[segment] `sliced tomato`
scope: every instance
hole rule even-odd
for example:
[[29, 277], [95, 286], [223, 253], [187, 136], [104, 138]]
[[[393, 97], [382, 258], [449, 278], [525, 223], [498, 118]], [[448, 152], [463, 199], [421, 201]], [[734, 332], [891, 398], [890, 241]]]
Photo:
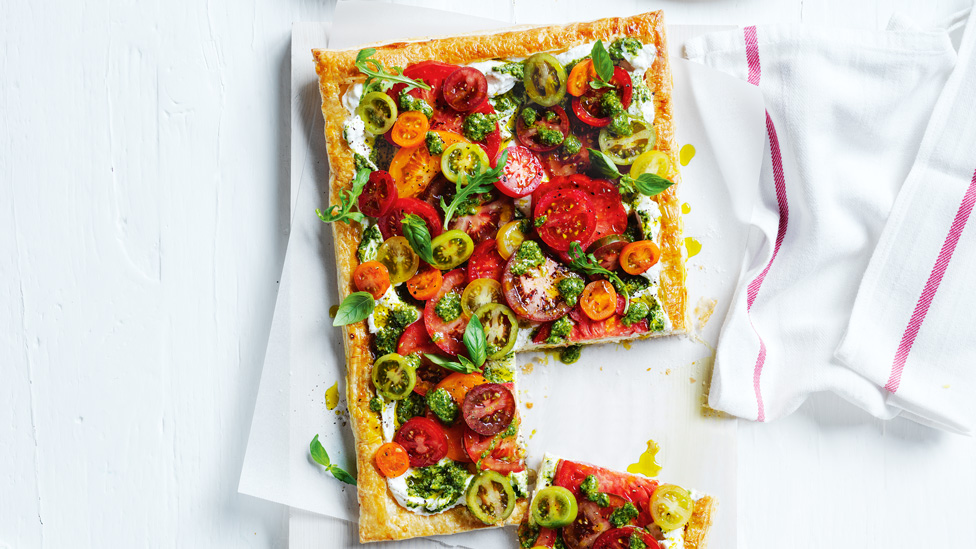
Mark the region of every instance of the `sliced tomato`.
[[611, 234], [603, 237], [593, 243], [588, 249], [594, 256], [603, 268], [614, 272], [620, 265], [620, 256], [621, 250], [630, 242], [627, 238], [618, 234]]
[[[583, 192], [589, 197], [589, 206], [595, 216], [596, 226], [589, 239], [581, 244], [584, 249], [588, 248], [590, 244], [597, 240], [612, 234], [623, 234], [627, 227], [627, 215], [618, 191], [615, 185], [609, 181], [602, 179], [593, 179], [581, 174], [577, 174], [566, 177], [555, 177], [542, 185], [533, 193], [533, 203], [538, 205], [546, 193], [561, 189], [575, 189]], [[562, 258], [568, 261], [568, 256]]]
[[408, 455], [410, 466], [415, 467], [421, 467], [435, 464], [446, 456], [448, 448], [448, 441], [444, 430], [437, 422], [426, 417], [414, 417], [406, 422], [396, 433], [393, 441], [403, 447]]
[[[572, 111], [584, 123], [594, 127], [604, 127], [609, 125], [612, 120], [612, 116], [604, 116], [601, 105], [602, 95], [611, 89], [605, 88], [597, 90], [591, 89], [586, 91], [583, 95], [572, 100]], [[632, 100], [632, 81], [630, 75], [620, 67], [615, 67], [611, 83], [615, 85], [612, 90], [616, 92], [624, 109], [628, 108]]]
[[388, 478], [397, 477], [406, 472], [409, 466], [409, 459], [406, 450], [401, 446], [395, 443], [392, 442], [381, 445], [374, 456], [374, 461], [383, 476]]
[[[458, 421], [450, 426], [446, 426], [441, 423], [448, 441], [447, 457], [455, 461], [462, 462], [471, 462], [464, 445], [464, 435], [467, 430], [466, 424], [462, 421]], [[428, 412], [427, 416], [433, 420], [437, 420], [436, 416], [432, 412]]]
[[618, 296], [612, 284], [607, 280], [594, 280], [587, 284], [579, 299], [579, 306], [588, 317], [595, 321], [602, 321], [615, 314], [617, 308]]
[[377, 261], [368, 261], [361, 264], [354, 270], [353, 277], [354, 284], [359, 291], [364, 291], [370, 293], [376, 299], [380, 299], [390, 287], [390, 277], [388, 268], [383, 264]]
[[440, 348], [433, 343], [422, 320], [418, 320], [405, 329], [398, 342], [397, 353], [404, 357], [415, 353], [421, 355], [421, 362], [416, 371], [417, 379], [413, 390], [422, 396], [426, 395], [428, 391], [439, 383], [452, 372], [433, 363], [422, 355], [426, 353], [433, 354], [441, 353]]
[[451, 374], [437, 384], [436, 388], [443, 388], [448, 391], [458, 404], [464, 402], [467, 394], [472, 388], [489, 382], [479, 373], [464, 374], [457, 372]]
[[[412, 197], [424, 192], [441, 170], [441, 156], [429, 154], [426, 145], [417, 145], [419, 146], [401, 148], [395, 153], [391, 161], [389, 171], [395, 182], [400, 197]], [[433, 131], [443, 140], [445, 148], [455, 143], [463, 143], [468, 141], [455, 132], [437, 130]]]
[[449, 228], [464, 231], [476, 242], [481, 242], [495, 235], [499, 227], [511, 221], [514, 215], [514, 207], [511, 199], [501, 198], [476, 207], [475, 213], [456, 217], [450, 221]]
[[465, 423], [475, 432], [482, 435], [496, 435], [507, 429], [514, 418], [516, 410], [515, 398], [511, 391], [502, 384], [494, 383], [488, 383], [472, 388], [466, 396], [462, 404], [462, 413]]
[[461, 112], [466, 112], [478, 107], [487, 100], [487, 80], [484, 74], [476, 68], [470, 67], [460, 67], [448, 76], [442, 83], [442, 94], [445, 102], [454, 109]]
[[478, 244], [468, 261], [468, 281], [470, 282], [482, 278], [493, 279], [501, 282], [505, 268], [506, 262], [497, 251], [496, 241], [493, 239], [487, 239]]
[[572, 242], [578, 242], [585, 247], [596, 228], [596, 215], [585, 192], [574, 189], [557, 189], [546, 193], [533, 208], [533, 214], [536, 220], [541, 220], [542, 224], [537, 229], [538, 236], [551, 248], [556, 251], [563, 252], [568, 250]]
[[402, 147], [414, 147], [423, 144], [427, 133], [429, 129], [429, 123], [427, 117], [423, 113], [415, 111], [408, 111], [400, 114], [390, 133], [391, 137], [395, 144]]
[[609, 518], [614, 510], [625, 505], [626, 501], [621, 497], [611, 494], [609, 496], [610, 505], [606, 507], [600, 507], [597, 503], [588, 500], [576, 493], [578, 505], [578, 511], [575, 520], [569, 525], [562, 529], [563, 539], [569, 549], [592, 549], [596, 541], [604, 534], [614, 528]]
[[542, 547], [551, 548], [555, 547], [557, 536], [556, 530], [543, 527], [540, 527], [538, 536], [533, 547]]
[[464, 437], [464, 444], [469, 457], [483, 470], [492, 470], [504, 474], [525, 470], [523, 450], [518, 446], [516, 436], [504, 437], [500, 435], [489, 436], [481, 435], [467, 428]]
[[424, 319], [427, 330], [435, 344], [445, 353], [454, 356], [464, 351], [463, 334], [468, 320], [463, 313], [457, 318], [449, 322], [445, 322], [435, 311], [437, 303], [447, 294], [451, 292], [457, 292], [459, 297], [466, 283], [466, 275], [462, 269], [455, 269], [443, 275], [443, 280], [441, 288], [434, 297], [426, 302], [424, 313]]
[[[406, 93], [416, 98], [423, 99], [436, 111], [447, 107], [443, 100], [441, 89], [443, 80], [459, 68], [459, 66], [436, 61], [424, 61], [407, 66], [403, 72], [404, 76], [422, 80], [432, 87], [428, 91], [420, 88], [415, 88]], [[399, 104], [399, 92], [405, 88], [405, 84], [397, 84], [386, 92]]]
[[577, 276], [564, 265], [548, 257], [538, 269], [532, 269], [522, 275], [514, 275], [511, 271], [511, 263], [518, 255], [514, 254], [506, 266], [501, 282], [507, 303], [516, 314], [527, 319], [542, 322], [552, 321], [566, 315], [572, 308], [564, 300], [557, 288], [558, 282], [566, 277]]
[[391, 211], [398, 196], [397, 188], [393, 178], [387, 171], [377, 170], [372, 172], [358, 200], [359, 210], [365, 215], [373, 217], [380, 217], [386, 215]]
[[634, 475], [619, 472], [583, 463], [566, 460], [560, 460], [553, 481], [554, 485], [565, 487], [575, 494], [580, 496], [579, 486], [588, 475], [594, 475], [597, 479], [599, 486], [599, 491], [618, 496], [635, 505], [640, 513], [637, 519], [637, 525], [644, 526], [652, 522], [649, 505], [650, 499], [658, 485], [657, 481]]
[[544, 167], [552, 177], [559, 176], [568, 176], [573, 174], [586, 172], [590, 167], [589, 148], [599, 148], [598, 131], [586, 125], [578, 125], [573, 127], [573, 133], [581, 142], [580, 151], [569, 156], [562, 147], [541, 155]]
[[507, 162], [503, 169], [501, 177], [494, 185], [507, 196], [515, 198], [522, 197], [532, 193], [542, 182], [543, 170], [541, 162], [529, 149], [521, 146], [509, 146], [508, 151], [508, 157]]
[[440, 218], [436, 209], [429, 204], [416, 198], [398, 198], [394, 204], [389, 214], [380, 218], [378, 224], [384, 239], [403, 235], [402, 220], [409, 214], [415, 214], [423, 219], [432, 237], [439, 235], [443, 232]]
[[615, 528], [603, 533], [596, 541], [593, 546], [593, 549], [629, 549], [634, 546], [630, 539], [635, 536], [642, 542], [644, 547], [651, 549], [660, 546], [653, 536], [646, 530], [630, 525], [619, 528]]
[[412, 277], [406, 282], [409, 293], [416, 299], [424, 301], [434, 297], [442, 284], [443, 280], [441, 271], [429, 265], [425, 265], [420, 268], [418, 273]]
[[[548, 144], [542, 141], [539, 136], [539, 127], [560, 132], [564, 138], [570, 133], [570, 122], [565, 110], [559, 106], [544, 108], [534, 107], [528, 107], [536, 110], [538, 114], [535, 123], [531, 125], [526, 124], [520, 110], [517, 116], [515, 129], [519, 142], [531, 150], [537, 152], [544, 152], [554, 150], [563, 142]], [[553, 113], [556, 117], [552, 120], [546, 119], [546, 113]]]
[[608, 338], [625, 337], [648, 332], [647, 320], [643, 319], [628, 326], [622, 323], [620, 314], [616, 313], [608, 318], [599, 321], [591, 320], [581, 309], [578, 303], [569, 314], [574, 323], [573, 329], [567, 339], [571, 341], [585, 341]]
[[569, 75], [567, 85], [567, 92], [574, 97], [579, 97], [591, 89], [590, 82], [596, 79], [598, 75], [591, 59], [584, 59], [574, 66]]

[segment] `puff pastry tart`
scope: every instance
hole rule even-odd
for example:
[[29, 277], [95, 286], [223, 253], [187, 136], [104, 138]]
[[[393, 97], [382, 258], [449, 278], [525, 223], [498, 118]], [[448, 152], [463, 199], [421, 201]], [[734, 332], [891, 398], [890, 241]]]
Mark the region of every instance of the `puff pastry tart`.
[[360, 50], [313, 50], [319, 79], [330, 168], [328, 207], [318, 214], [333, 227], [340, 296], [344, 298], [335, 323], [342, 325], [347, 365], [347, 398], [357, 443], [360, 537], [363, 542], [452, 533], [521, 522], [527, 508], [528, 480], [517, 403], [515, 352], [561, 346], [566, 362], [576, 359], [583, 344], [667, 335], [685, 331], [688, 324], [675, 140], [672, 119], [672, 85], [662, 14], [654, 12], [631, 17], [486, 34], [391, 43]]

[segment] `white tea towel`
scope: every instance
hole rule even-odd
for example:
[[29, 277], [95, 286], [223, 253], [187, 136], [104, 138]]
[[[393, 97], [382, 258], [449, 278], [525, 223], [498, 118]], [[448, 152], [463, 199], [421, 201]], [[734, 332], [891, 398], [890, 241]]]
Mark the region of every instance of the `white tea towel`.
[[886, 391], [886, 403], [918, 421], [959, 432], [971, 432], [976, 414], [976, 274], [976, 220], [970, 219], [976, 199], [976, 15], [970, 15], [959, 51], [959, 61], [936, 104], [917, 157], [896, 202], [862, 280], [846, 332], [836, 355], [843, 363]]
[[861, 31], [770, 25], [708, 35], [685, 45], [687, 57], [759, 85], [766, 103], [767, 149], [760, 181], [760, 199], [753, 212], [753, 232], [740, 273], [739, 283], [719, 340], [709, 400], [709, 406], [748, 419], [766, 421], [792, 412], [813, 392], [832, 391], [879, 417], [891, 417], [896, 412], [886, 404], [883, 387], [841, 364], [833, 355], [846, 327], [857, 288], [896, 196], [910, 169], [934, 105], [954, 65], [955, 53], [945, 31]]

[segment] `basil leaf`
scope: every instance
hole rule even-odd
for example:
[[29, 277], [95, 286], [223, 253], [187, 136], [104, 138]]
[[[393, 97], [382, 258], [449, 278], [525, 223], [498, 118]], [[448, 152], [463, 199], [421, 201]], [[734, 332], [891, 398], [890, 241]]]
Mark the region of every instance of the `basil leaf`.
[[360, 291], [348, 295], [342, 302], [339, 307], [333, 322], [333, 326], [342, 326], [350, 324], [366, 319], [373, 310], [375, 305], [374, 297], [367, 292]]
[[425, 222], [417, 214], [407, 214], [402, 221], [403, 229], [403, 233], [410, 245], [420, 258], [430, 264], [435, 263], [432, 252], [432, 247], [430, 234]]
[[591, 53], [592, 62], [599, 78], [606, 83], [612, 79], [614, 70], [613, 62], [603, 44], [601, 40], [597, 40], [594, 44]]
[[601, 80], [592, 80], [589, 84], [592, 89], [614, 88], [614, 86], [608, 83]]
[[468, 350], [471, 360], [476, 366], [481, 367], [485, 362], [487, 358], [487, 346], [486, 337], [483, 325], [477, 315], [473, 315], [467, 324], [463, 338], [463, 341]]
[[356, 479], [349, 473], [336, 465], [332, 465], [329, 469], [330, 473], [337, 479], [345, 483], [355, 486], [357, 483]]
[[326, 451], [319, 441], [318, 438], [318, 434], [316, 434], [310, 443], [310, 454], [314, 461], [328, 469], [331, 465], [331, 461]]
[[457, 372], [467, 374], [477, 372], [478, 368], [474, 366], [471, 362], [464, 357], [458, 357], [466, 363], [464, 364], [448, 360], [437, 355], [429, 354], [425, 353], [424, 356], [439, 366]]
[[635, 184], [638, 191], [647, 196], [654, 196], [668, 189], [674, 182], [652, 173], [643, 173], [635, 180]]
[[622, 176], [613, 161], [606, 155], [600, 151], [590, 148], [589, 149], [591, 165], [594, 167], [605, 177], [613, 179], [617, 179]]

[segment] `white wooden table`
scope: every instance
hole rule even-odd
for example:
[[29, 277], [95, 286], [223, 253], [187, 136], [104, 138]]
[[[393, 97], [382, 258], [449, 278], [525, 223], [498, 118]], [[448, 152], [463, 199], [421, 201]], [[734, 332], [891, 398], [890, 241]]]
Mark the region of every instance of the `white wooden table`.
[[[2, 1], [0, 9], [0, 411], [0, 548], [281, 547], [299, 547], [355, 546], [352, 528], [236, 494], [236, 490], [288, 228], [288, 47], [292, 20], [329, 20], [336, 0]], [[769, 425], [740, 424], [739, 473], [739, 548], [826, 547], [976, 547], [976, 441], [926, 429], [902, 420], [878, 422], [832, 395], [814, 397], [793, 416]], [[971, 0], [631, 0], [481, 0], [477, 2], [417, 0], [408, 3], [521, 22], [545, 21], [552, 15], [576, 20], [662, 7], [672, 23], [741, 24], [798, 22], [868, 28], [883, 27], [892, 11], [901, 10], [926, 27], [969, 5]], [[427, 545], [407, 542], [395, 546], [410, 549]]]

